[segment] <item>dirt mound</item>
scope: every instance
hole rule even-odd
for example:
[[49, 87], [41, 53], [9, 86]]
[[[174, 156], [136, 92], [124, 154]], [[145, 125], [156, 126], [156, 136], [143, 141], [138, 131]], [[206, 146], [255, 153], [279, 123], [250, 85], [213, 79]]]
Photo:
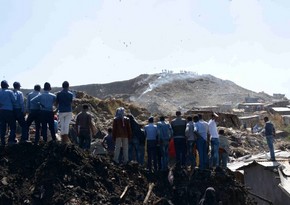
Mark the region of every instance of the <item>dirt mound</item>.
[[1, 157], [0, 164], [0, 204], [10, 205], [11, 204], [17, 205], [30, 204], [36, 205], [41, 204], [111, 204], [142, 204], [146, 197], [149, 185], [155, 185], [150, 195], [148, 195], [148, 204], [187, 204], [190, 200], [191, 204], [196, 204], [208, 186], [214, 187], [217, 191], [217, 198], [225, 204], [252, 204], [251, 200], [247, 197], [246, 190], [233, 179], [228, 173], [221, 171], [208, 171], [195, 170], [189, 173], [183, 169], [176, 169], [171, 172], [174, 179], [172, 184], [168, 183], [168, 172], [163, 172], [155, 174], [149, 174], [143, 169], [136, 164], [131, 164], [119, 166], [114, 165], [109, 159], [104, 156], [100, 156], [94, 157], [73, 145], [65, 145], [53, 142], [49, 142], [48, 144], [36, 146], [29, 144], [18, 144], [0, 148]]

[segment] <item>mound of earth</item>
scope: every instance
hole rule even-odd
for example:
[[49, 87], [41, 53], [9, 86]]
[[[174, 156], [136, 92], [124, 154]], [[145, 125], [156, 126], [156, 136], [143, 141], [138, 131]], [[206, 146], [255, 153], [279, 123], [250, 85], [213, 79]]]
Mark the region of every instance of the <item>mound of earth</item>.
[[[216, 188], [217, 199], [224, 204], [254, 204], [247, 194], [247, 190], [241, 185], [228, 173], [222, 170], [201, 170], [197, 169], [190, 172], [180, 168], [176, 168], [169, 172], [159, 172], [155, 174], [150, 174], [136, 164], [132, 163], [125, 165], [115, 165], [105, 156], [93, 156], [83, 151], [73, 144], [67, 145], [56, 142], [49, 142], [49, 143], [36, 146], [29, 143], [0, 147], [0, 204], [11, 205], [21, 205], [56, 204], [60, 205], [79, 204], [143, 204], [145, 200], [145, 204], [174, 204], [178, 205], [187, 204], [197, 204], [204, 192], [206, 188], [210, 186]], [[152, 193], [148, 192], [148, 187], [152, 187]]]

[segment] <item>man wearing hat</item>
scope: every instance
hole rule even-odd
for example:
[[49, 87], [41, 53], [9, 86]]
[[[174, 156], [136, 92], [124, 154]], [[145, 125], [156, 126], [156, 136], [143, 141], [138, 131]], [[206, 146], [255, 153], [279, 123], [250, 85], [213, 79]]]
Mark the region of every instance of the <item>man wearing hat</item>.
[[16, 124], [14, 115], [13, 110], [13, 105], [14, 105], [16, 101], [12, 91], [8, 89], [9, 86], [7, 81], [3, 80], [1, 83], [0, 98], [0, 129], [1, 145], [5, 146], [5, 138], [7, 125], [8, 125], [10, 129], [10, 133], [8, 141], [8, 143], [12, 144], [17, 142], [15, 138], [16, 138], [15, 132], [16, 130]]
[[15, 119], [21, 127], [22, 131], [21, 139], [20, 142], [24, 142], [28, 140], [28, 133], [26, 129], [27, 129], [25, 118], [24, 100], [23, 94], [20, 90], [21, 85], [20, 84], [20, 83], [16, 81], [16, 82], [13, 83], [14, 90], [13, 91], [16, 101], [14, 104], [14, 113]]

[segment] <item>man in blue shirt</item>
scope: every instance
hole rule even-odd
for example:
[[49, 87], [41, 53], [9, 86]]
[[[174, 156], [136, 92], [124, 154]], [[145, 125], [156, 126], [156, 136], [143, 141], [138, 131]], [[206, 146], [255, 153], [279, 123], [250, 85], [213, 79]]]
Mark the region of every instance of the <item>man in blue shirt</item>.
[[154, 119], [153, 117], [149, 117], [148, 121], [148, 125], [145, 126], [144, 131], [145, 129], [145, 134], [147, 141], [147, 167], [150, 173], [152, 170], [152, 161], [153, 163], [155, 173], [157, 170], [157, 155], [156, 151], [157, 147], [157, 138], [158, 136], [157, 127], [158, 126], [154, 125]]
[[172, 129], [170, 124], [165, 121], [165, 117], [161, 115], [160, 120], [157, 124], [158, 133], [160, 145], [161, 153], [161, 169], [164, 171], [168, 170], [169, 154], [168, 150], [169, 148], [169, 142], [172, 136]]
[[69, 83], [66, 81], [65, 80], [62, 84], [62, 91], [58, 92], [56, 95], [56, 103], [58, 106], [59, 115], [59, 119], [61, 131], [61, 139], [63, 143], [67, 143], [70, 141], [68, 136], [69, 132], [69, 127], [72, 117], [72, 109], [73, 93], [69, 91]]
[[24, 100], [23, 94], [20, 90], [21, 85], [20, 84], [19, 82], [14, 82], [13, 85], [14, 89], [13, 91], [16, 101], [14, 104], [13, 108], [14, 110], [15, 119], [21, 127], [22, 131], [22, 134], [20, 142], [24, 142], [28, 140], [28, 133], [26, 129], [27, 129], [25, 118]]
[[5, 138], [7, 125], [8, 125], [10, 129], [10, 133], [8, 141], [9, 144], [13, 144], [17, 142], [15, 138], [16, 138], [16, 133], [15, 135], [16, 127], [16, 123], [13, 111], [13, 105], [14, 105], [16, 101], [12, 91], [8, 89], [9, 86], [7, 81], [3, 80], [1, 83], [0, 98], [0, 127], [1, 145], [5, 146]]
[[39, 103], [35, 102], [31, 102], [31, 98], [32, 99], [37, 96], [40, 95], [41, 86], [37, 84], [37, 85], [34, 86], [34, 91], [30, 92], [27, 97], [26, 111], [28, 114], [28, 118], [27, 116], [26, 122], [27, 130], [26, 128], [27, 134], [28, 137], [29, 135], [29, 128], [34, 120], [35, 124], [35, 139], [39, 139], [40, 135], [40, 116], [39, 118], [40, 112], [40, 107]]
[[[42, 132], [43, 139], [46, 143], [47, 141], [47, 124], [48, 124], [52, 139], [53, 140], [55, 141], [56, 139], [55, 131], [54, 126], [54, 112], [53, 108], [56, 100], [56, 96], [52, 93], [49, 92], [51, 89], [50, 83], [46, 82], [44, 85], [44, 92], [39, 95], [35, 97], [31, 100], [31, 103], [38, 103], [40, 106], [40, 113]], [[38, 144], [39, 139], [35, 139], [35, 144]]]

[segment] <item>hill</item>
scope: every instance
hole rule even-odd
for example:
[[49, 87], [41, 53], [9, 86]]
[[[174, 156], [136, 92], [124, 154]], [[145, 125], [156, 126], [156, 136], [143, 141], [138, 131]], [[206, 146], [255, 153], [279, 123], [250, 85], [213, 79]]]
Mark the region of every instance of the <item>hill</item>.
[[272, 97], [265, 93], [257, 93], [237, 85], [233, 81], [219, 79], [211, 75], [200, 75], [193, 73], [162, 73], [158, 74], [143, 74], [135, 78], [128, 80], [115, 82], [104, 84], [91, 84], [71, 87], [71, 89], [78, 91], [83, 91], [90, 95], [91, 95], [100, 99], [113, 98], [120, 98], [128, 102], [136, 104], [145, 108], [152, 113], [159, 113], [172, 114], [178, 109], [184, 111], [189, 110], [196, 106], [214, 106], [220, 104], [231, 104], [233, 107], [239, 103], [243, 102], [245, 98], [249, 96], [262, 99], [260, 101], [272, 101]]

